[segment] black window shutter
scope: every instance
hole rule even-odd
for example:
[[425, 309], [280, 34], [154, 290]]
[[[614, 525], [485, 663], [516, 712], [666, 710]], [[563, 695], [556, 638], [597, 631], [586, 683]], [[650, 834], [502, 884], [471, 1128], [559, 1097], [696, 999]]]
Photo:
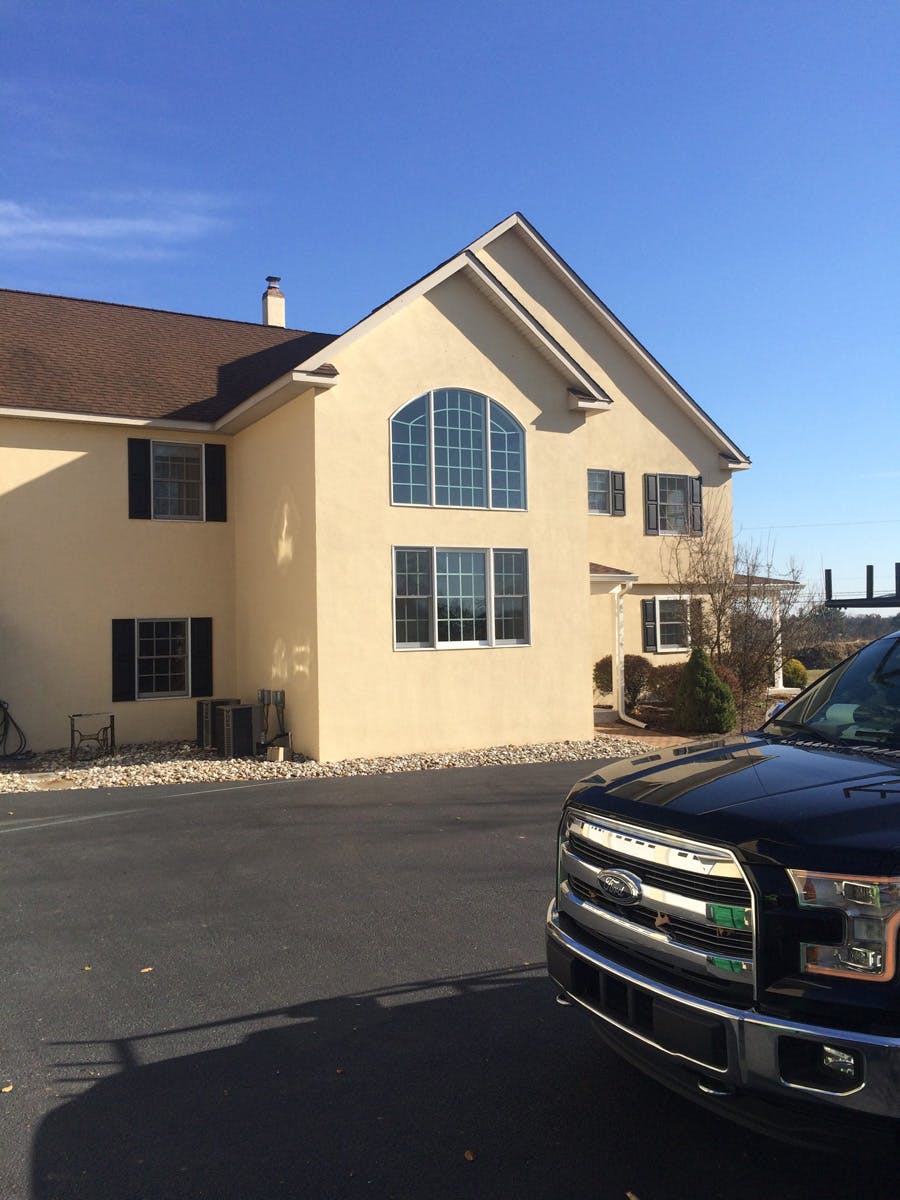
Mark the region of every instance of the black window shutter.
[[221, 444], [205, 444], [205, 520], [223, 522], [227, 520], [226, 486], [226, 447]]
[[619, 472], [613, 471], [611, 474], [611, 512], [613, 516], [625, 516], [625, 479], [624, 472]]
[[194, 617], [190, 621], [191, 696], [207, 697], [212, 695], [213, 687], [212, 624], [212, 619]]
[[695, 534], [703, 534], [702, 495], [702, 476], [690, 479], [691, 497], [691, 531]]
[[128, 469], [129, 503], [128, 514], [130, 519], [151, 519], [151, 441], [147, 439], [128, 438]]
[[656, 621], [656, 602], [654, 598], [641, 600], [642, 612], [643, 644], [644, 651], [657, 651]]
[[112, 702], [135, 700], [135, 671], [136, 665], [135, 648], [135, 621], [131, 619], [112, 619]]
[[658, 518], [658, 493], [657, 476], [653, 474], [645, 474], [644, 479], [645, 505], [645, 534], [658, 535], [659, 531]]

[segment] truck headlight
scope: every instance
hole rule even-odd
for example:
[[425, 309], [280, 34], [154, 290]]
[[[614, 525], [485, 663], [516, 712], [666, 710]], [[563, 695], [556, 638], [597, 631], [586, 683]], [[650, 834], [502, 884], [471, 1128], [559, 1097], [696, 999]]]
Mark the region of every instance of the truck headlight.
[[855, 877], [798, 870], [788, 870], [801, 907], [837, 910], [843, 915], [844, 937], [839, 944], [801, 943], [801, 969], [807, 973], [885, 981], [894, 978], [896, 968], [897, 925], [900, 920], [900, 878]]

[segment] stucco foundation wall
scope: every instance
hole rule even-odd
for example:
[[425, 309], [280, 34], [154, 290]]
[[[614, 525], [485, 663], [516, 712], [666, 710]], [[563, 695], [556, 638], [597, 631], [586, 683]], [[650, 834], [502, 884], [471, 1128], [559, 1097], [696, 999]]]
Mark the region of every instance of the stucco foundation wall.
[[[148, 429], [125, 429], [111, 425], [0, 417], [0, 695], [36, 750], [68, 744], [68, 713], [99, 710], [115, 714], [119, 742], [195, 737], [195, 702], [188, 697], [112, 704], [111, 621], [115, 618], [212, 617], [213, 624], [215, 691], [229, 695], [236, 684], [231, 670], [234, 631], [232, 526], [228, 523], [134, 520], [128, 518], [127, 436], [154, 436]], [[155, 431], [162, 440], [191, 442], [224, 440], [191, 432]]]
[[[243, 700], [255, 701], [258, 688], [286, 691], [286, 725], [292, 733], [294, 750], [318, 759], [319, 735], [316, 605], [317, 589], [314, 408], [311, 395], [297, 399], [237, 435], [234, 441], [238, 634], [237, 639], [237, 677]], [[338, 459], [334, 469], [343, 469]]]
[[[564, 379], [480, 293], [457, 277], [418, 300], [335, 358], [340, 383], [316, 401], [318, 593], [321, 758], [333, 760], [351, 754], [387, 754], [590, 737], [592, 728], [589, 652], [589, 588], [586, 546], [577, 521], [571, 534], [572, 514], [582, 510], [583, 480], [572, 464], [583, 463], [584, 419], [567, 411]], [[439, 387], [464, 387], [490, 396], [516, 416], [526, 431], [528, 511], [518, 512], [394, 506], [390, 502], [389, 421], [396, 409], [424, 392]], [[393, 640], [392, 550], [394, 546], [526, 549], [529, 557], [531, 645], [443, 650], [394, 650]]]

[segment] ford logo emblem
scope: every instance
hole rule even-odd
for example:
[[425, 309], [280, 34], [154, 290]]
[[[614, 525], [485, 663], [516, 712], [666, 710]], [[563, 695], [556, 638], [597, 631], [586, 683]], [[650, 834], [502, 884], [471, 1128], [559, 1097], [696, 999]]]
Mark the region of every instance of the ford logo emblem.
[[614, 903], [623, 906], [631, 906], [637, 904], [642, 896], [641, 883], [640, 879], [628, 872], [619, 870], [604, 870], [598, 875], [596, 887], [608, 899]]

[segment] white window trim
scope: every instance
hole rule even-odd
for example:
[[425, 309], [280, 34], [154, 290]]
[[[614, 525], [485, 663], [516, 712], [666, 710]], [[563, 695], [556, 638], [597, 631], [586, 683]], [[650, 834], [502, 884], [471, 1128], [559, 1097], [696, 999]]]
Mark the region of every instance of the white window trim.
[[[468, 391], [485, 399], [485, 485], [486, 505], [441, 505], [436, 502], [434, 418], [434, 392], [442, 388], [430, 389], [426, 393], [428, 398], [428, 463], [430, 500], [426, 503], [395, 501], [394, 496], [394, 474], [392, 426], [396, 416], [418, 397], [414, 397], [398, 407], [390, 416], [388, 422], [389, 500], [391, 506], [409, 508], [435, 508], [443, 510], [474, 511], [523, 512], [528, 510], [527, 477], [527, 440], [524, 426], [507, 407], [486, 394], [467, 388], [459, 387], [459, 391]], [[523, 502], [520, 507], [493, 508], [490, 432], [490, 407], [493, 402], [513, 420], [520, 430], [522, 443], [522, 484]]]
[[[152, 520], [175, 522], [183, 522], [196, 524], [206, 522], [206, 460], [205, 447], [203, 443], [174, 441], [169, 439], [151, 439], [150, 462], [150, 512]], [[185, 446], [195, 450], [199, 445], [201, 470], [200, 479], [200, 516], [166, 515], [156, 515], [155, 446]]]
[[[134, 653], [134, 702], [150, 702], [159, 700], [180, 699], [191, 696], [191, 656], [191, 618], [168, 616], [146, 616], [135, 618]], [[141, 693], [139, 683], [140, 641], [140, 631], [139, 627], [141, 622], [157, 622], [160, 621], [184, 621], [186, 631], [185, 676], [186, 690], [174, 692]]]
[[[690, 613], [689, 600], [682, 596], [675, 594], [649, 596], [654, 602], [654, 609], [657, 649], [650, 652], [659, 654], [682, 653], [691, 649], [690, 640]], [[661, 601], [676, 601], [685, 604], [685, 616], [684, 625], [688, 640], [687, 644], [674, 646], [670, 645], [663, 646], [661, 638], [661, 624], [659, 606]]]
[[[471, 650], [531, 646], [531, 603], [530, 556], [526, 547], [483, 547], [439, 545], [426, 546], [403, 543], [391, 545], [392, 596], [391, 601], [391, 614], [393, 649], [401, 653], [422, 651]], [[438, 552], [479, 553], [485, 555], [485, 585], [488, 636], [487, 640], [439, 642], [436, 636], [438, 615], [437, 610], [438, 599], [436, 586], [437, 556]], [[431, 641], [427, 643], [398, 643], [396, 638], [397, 552], [406, 550], [429, 551], [432, 589], [430, 600], [430, 621]], [[494, 555], [502, 553], [523, 553], [525, 560], [525, 636], [524, 640], [499, 639], [494, 636], [495, 620]]]

